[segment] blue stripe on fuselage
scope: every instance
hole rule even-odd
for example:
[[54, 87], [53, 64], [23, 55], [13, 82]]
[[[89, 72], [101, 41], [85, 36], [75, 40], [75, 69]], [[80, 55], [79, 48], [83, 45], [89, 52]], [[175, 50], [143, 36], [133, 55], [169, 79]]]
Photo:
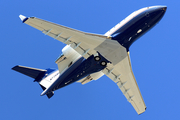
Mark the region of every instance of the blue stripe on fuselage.
[[82, 63], [83, 60], [84, 62], [84, 58], [82, 57], [80, 58], [74, 63], [65, 71], [61, 74], [57, 80], [51, 85], [48, 91], [53, 91], [57, 89], [58, 89], [58, 87], [70, 74], [71, 73]]
[[[129, 48], [134, 41], [145, 33], [153, 27], [163, 16], [165, 12], [165, 10], [156, 8], [151, 8], [141, 13], [136, 16], [131, 20], [123, 26], [113, 33], [111, 34], [112, 38], [112, 40], [117, 40], [122, 46], [126, 47], [126, 48], [128, 52]], [[136, 32], [141, 29], [143, 31], [139, 33]]]
[[59, 85], [58, 84], [56, 88], [58, 89], [72, 83], [85, 77], [93, 73], [98, 72], [105, 68], [106, 66], [107, 65], [103, 65], [105, 66], [101, 65], [101, 62], [105, 62], [107, 63], [111, 62], [109, 61], [105, 58], [99, 53], [98, 52], [100, 59], [99, 61], [95, 61], [94, 56], [95, 55], [92, 55], [88, 58], [83, 60], [82, 62], [79, 66], [70, 73], [71, 72], [66, 73], [69, 75], [63, 80], [62, 81]]
[[49, 89], [48, 87], [47, 93], [53, 91], [57, 90], [58, 89], [68, 85], [89, 75], [93, 73], [98, 72], [105, 68], [106, 66], [107, 65], [103, 66], [102, 67], [101, 62], [104, 61], [107, 63], [108, 63], [110, 62], [106, 59], [99, 53], [99, 57], [102, 58], [98, 61], [95, 61], [94, 59], [94, 55], [91, 55], [89, 58], [85, 59], [82, 57], [79, 59], [70, 67], [63, 73], [60, 76], [50, 87]]

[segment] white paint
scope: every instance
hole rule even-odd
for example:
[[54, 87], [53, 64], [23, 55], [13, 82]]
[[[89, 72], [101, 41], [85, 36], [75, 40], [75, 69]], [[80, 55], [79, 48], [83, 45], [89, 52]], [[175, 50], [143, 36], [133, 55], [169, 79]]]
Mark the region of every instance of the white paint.
[[49, 75], [40, 81], [39, 84], [45, 87], [45, 88], [49, 88], [59, 77], [60, 76], [59, 71], [60, 70], [58, 70], [54, 72]]
[[21, 20], [22, 21], [28, 17], [21, 15], [19, 15], [19, 17]]

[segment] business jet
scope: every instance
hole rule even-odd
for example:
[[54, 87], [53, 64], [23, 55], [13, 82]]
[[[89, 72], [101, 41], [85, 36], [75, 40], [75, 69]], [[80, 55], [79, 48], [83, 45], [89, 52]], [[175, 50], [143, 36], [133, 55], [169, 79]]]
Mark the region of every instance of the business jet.
[[71, 83], [78, 82], [85, 84], [93, 80], [97, 80], [104, 75], [108, 76], [111, 80], [115, 82], [126, 98], [132, 105], [138, 114], [142, 113], [146, 110], [146, 106], [143, 99], [138, 86], [136, 80], [132, 71], [130, 59], [129, 54], [129, 49], [132, 44], [140, 37], [158, 23], [164, 15], [166, 11], [167, 7], [165, 6], [152, 6], [150, 7], [146, 7], [136, 11], [131, 14], [103, 35], [97, 34], [88, 33], [77, 30], [60, 25], [47, 21], [34, 17], [26, 17], [22, 15], [19, 16], [23, 23], [25, 23], [39, 30], [43, 33], [63, 43], [68, 44], [62, 49], [62, 53], [55, 62], [58, 66], [58, 70], [52, 69], [40, 69], [34, 68], [18, 65], [12, 68], [14, 70], [30, 77], [34, 78], [34, 82], [38, 82], [41, 87], [42, 87], [43, 91], [40, 96], [47, 95], [48, 98], [50, 98], [54, 95], [54, 91], [71, 84]]

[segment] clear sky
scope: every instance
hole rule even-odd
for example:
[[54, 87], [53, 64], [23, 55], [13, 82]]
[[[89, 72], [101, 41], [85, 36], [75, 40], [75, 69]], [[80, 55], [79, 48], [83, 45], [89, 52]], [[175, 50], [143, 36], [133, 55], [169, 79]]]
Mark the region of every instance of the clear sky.
[[[180, 87], [179, 70], [180, 64], [179, 59], [180, 47], [179, 49], [180, 39], [180, 19], [179, 10], [180, 0], [92, 0], [53, 0], [49, 1], [41, 0], [0, 0], [0, 54], [1, 80], [0, 89], [1, 93], [0, 98], [0, 120], [53, 120], [57, 119], [62, 120], [153, 120], [172, 120], [176, 120], [180, 119], [179, 110], [180, 106], [179, 99]], [[94, 33], [103, 34], [137, 9], [153, 5], [167, 5], [167, 12], [161, 21], [152, 29], [133, 44], [130, 48], [131, 59], [133, 70], [147, 108], [146, 112], [140, 115], [137, 114], [134, 109], [124, 96], [115, 83], [105, 76], [96, 81], [91, 82], [85, 85], [81, 85], [80, 83], [76, 83], [56, 91], [54, 96], [50, 99], [45, 96], [40, 96], [42, 90], [38, 84], [33, 82], [33, 79], [11, 70], [14, 65], [21, 65], [43, 69], [50, 68], [57, 68], [55, 61], [57, 57], [61, 54], [61, 50], [66, 45], [47, 36], [46, 36], [39, 31], [21, 22], [18, 16], [22, 14], [29, 17], [34, 16], [63, 25], [83, 31]]]

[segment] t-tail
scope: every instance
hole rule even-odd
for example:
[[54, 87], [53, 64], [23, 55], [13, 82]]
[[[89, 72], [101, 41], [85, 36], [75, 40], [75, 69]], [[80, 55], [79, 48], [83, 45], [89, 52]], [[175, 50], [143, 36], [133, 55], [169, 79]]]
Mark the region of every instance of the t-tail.
[[[18, 65], [12, 68], [12, 69], [23, 74], [28, 76], [32, 78], [34, 78], [34, 82], [38, 82], [41, 87], [43, 90], [43, 91], [47, 89], [59, 76], [59, 71], [55, 69], [40, 69], [34, 68], [23, 66]], [[50, 92], [47, 94], [46, 94], [48, 98], [51, 98], [54, 94], [53, 90], [52, 92]]]

